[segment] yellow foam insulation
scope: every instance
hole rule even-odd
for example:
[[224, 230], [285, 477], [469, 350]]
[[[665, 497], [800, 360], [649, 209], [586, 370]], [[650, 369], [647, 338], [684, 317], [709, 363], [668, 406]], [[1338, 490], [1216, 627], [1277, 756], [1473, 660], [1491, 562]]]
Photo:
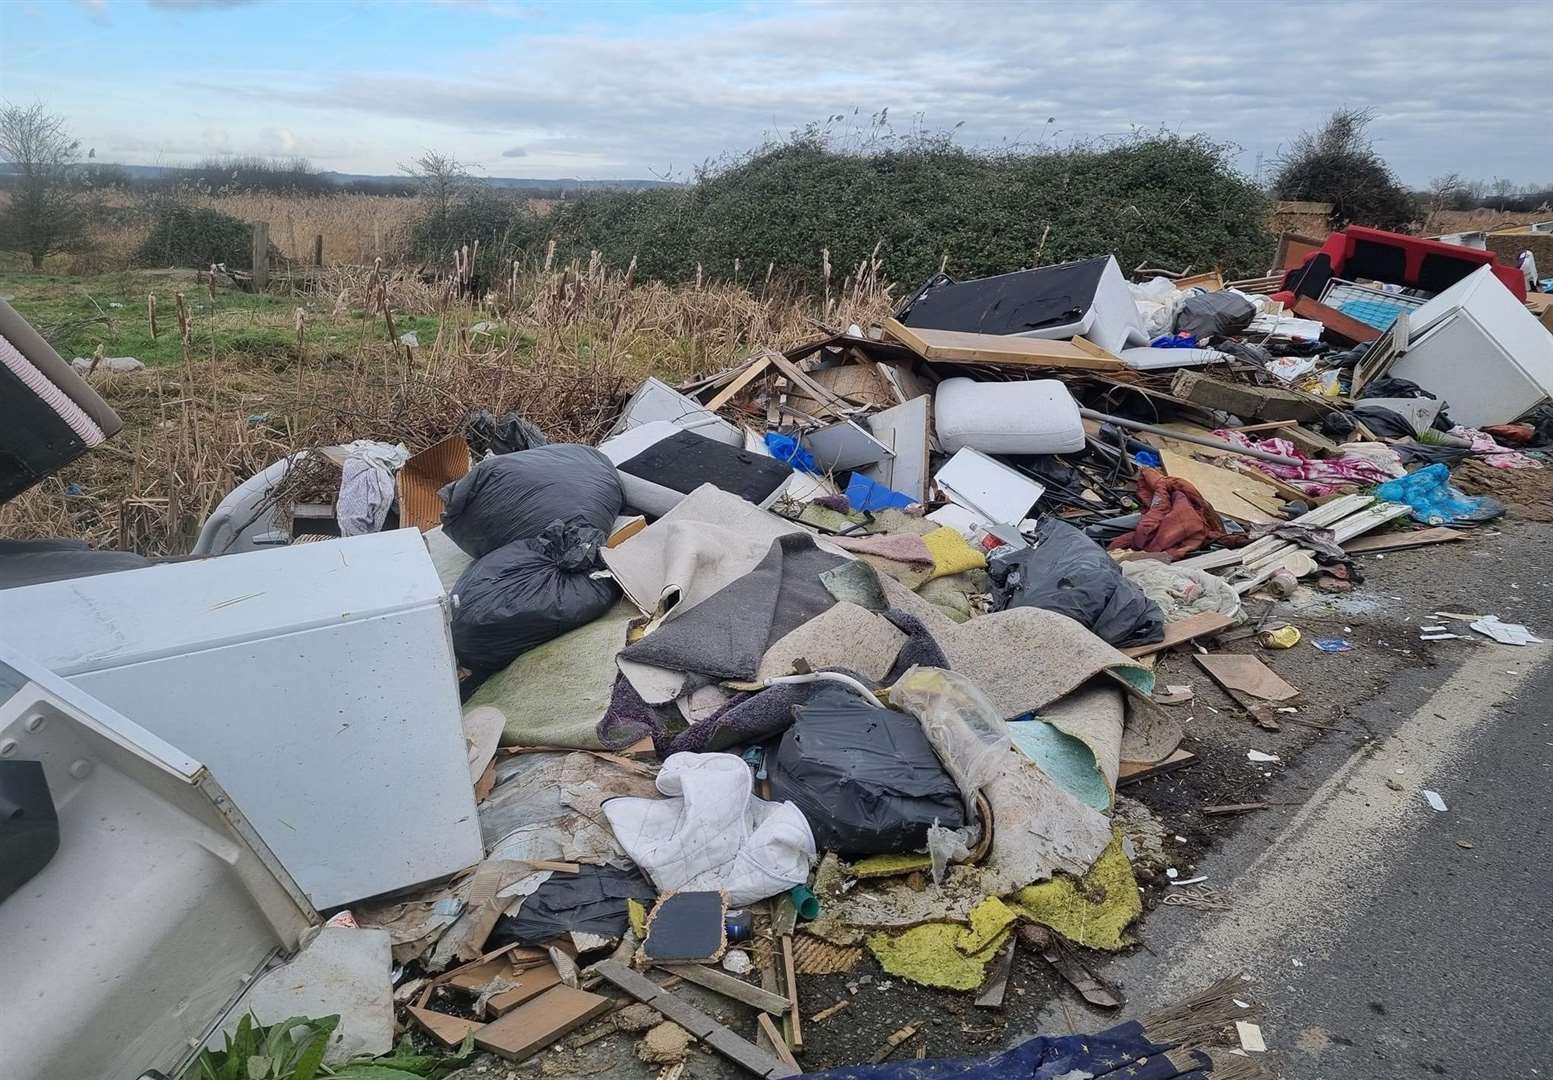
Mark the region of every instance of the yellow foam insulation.
[[902, 875], [917, 871], [929, 871], [931, 867], [931, 859], [925, 854], [902, 853], [904, 854], [880, 854], [864, 857], [850, 864], [850, 871], [856, 878], [865, 879]]
[[975, 955], [980, 953], [1018, 919], [1018, 914], [996, 897], [988, 897], [969, 912], [970, 926], [961, 932], [956, 942], [956, 948], [964, 955]]
[[986, 969], [1012, 931], [1006, 925], [981, 952], [966, 956], [956, 947], [962, 935], [967, 932], [966, 927], [953, 923], [928, 923], [897, 934], [877, 933], [868, 936], [867, 946], [887, 973], [928, 986], [965, 991], [977, 989], [984, 982]]
[[1025, 887], [1007, 898], [1009, 908], [1030, 920], [1050, 928], [1076, 944], [1111, 951], [1119, 950], [1132, 942], [1123, 932], [1141, 914], [1142, 903], [1131, 865], [1122, 849], [1121, 834], [1116, 832], [1110, 844], [1082, 879], [1058, 873], [1048, 881]]
[[627, 902], [629, 926], [639, 941], [645, 940], [646, 934], [647, 912], [645, 907], [640, 901], [628, 898]]
[[933, 560], [932, 578], [944, 577], [988, 566], [985, 554], [972, 547], [957, 530], [947, 527], [939, 527], [921, 536]]

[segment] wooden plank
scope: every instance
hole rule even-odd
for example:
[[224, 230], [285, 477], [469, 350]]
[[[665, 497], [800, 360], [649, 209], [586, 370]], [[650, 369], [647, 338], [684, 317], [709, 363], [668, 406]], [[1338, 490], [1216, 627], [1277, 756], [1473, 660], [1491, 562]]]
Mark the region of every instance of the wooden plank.
[[715, 412], [722, 408], [750, 383], [767, 369], [771, 363], [771, 353], [764, 353], [748, 362], [743, 371], [714, 397], [706, 406], [709, 411]]
[[1157, 643], [1126, 647], [1120, 650], [1133, 659], [1168, 649], [1178, 644], [1225, 630], [1234, 624], [1234, 619], [1219, 612], [1200, 612], [1183, 619], [1167, 623], [1165, 627], [1165, 637]]
[[774, 1052], [783, 1062], [796, 1071], [801, 1071], [799, 1065], [775, 1024], [765, 1012], [757, 1013], [757, 1025], [764, 1036], [771, 1043]]
[[417, 1025], [444, 1047], [453, 1048], [460, 1046], [468, 1034], [478, 1029], [482, 1026], [479, 1022], [415, 1006], [407, 1006], [407, 1012]]
[[781, 938], [781, 948], [785, 985], [789, 1006], [787, 1021], [793, 1049], [801, 1050], [803, 1046], [800, 1011], [796, 973], [794, 963], [792, 934], [784, 934]]
[[486, 1003], [487, 1015], [494, 1018], [510, 1012], [561, 983], [560, 971], [552, 964], [526, 971], [508, 980], [512, 985], [511, 989], [491, 996]]
[[1216, 270], [1206, 272], [1174, 279], [1172, 283], [1177, 290], [1184, 290], [1195, 287], [1199, 287], [1209, 291], [1218, 291], [1224, 289], [1224, 282], [1221, 272]]
[[1195, 754], [1178, 748], [1162, 761], [1151, 763], [1122, 761], [1119, 765], [1117, 787], [1121, 787], [1172, 771], [1195, 764], [1198, 759]]
[[1201, 807], [1200, 812], [1206, 816], [1232, 816], [1269, 808], [1270, 804], [1264, 801], [1232, 804], [1224, 804]]
[[639, 1001], [649, 1005], [719, 1053], [759, 1076], [770, 1080], [798, 1075], [797, 1069], [739, 1036], [701, 1011], [617, 961], [607, 960], [594, 965], [593, 969], [603, 978]]
[[1300, 691], [1279, 676], [1256, 657], [1248, 654], [1222, 653], [1196, 656], [1196, 662], [1215, 682], [1228, 691], [1243, 693], [1251, 697], [1267, 701], [1287, 701], [1299, 696]]
[[1350, 554], [1382, 552], [1430, 545], [1438, 543], [1464, 540], [1468, 539], [1468, 533], [1440, 526], [1409, 532], [1392, 532], [1355, 537], [1343, 545], [1344, 551]]
[[516, 946], [498, 958], [477, 960], [444, 976], [443, 980], [450, 986], [473, 993], [482, 993], [494, 978], [514, 978], [524, 971], [549, 964], [548, 954], [543, 948]]
[[1089, 371], [1116, 372], [1130, 370], [1121, 360], [1087, 341], [1082, 346], [1073, 341], [1051, 340], [1010, 335], [996, 335], [907, 327], [892, 318], [882, 324], [885, 334], [910, 348], [924, 359], [934, 363], [1021, 367], [1066, 368]]
[[1293, 313], [1300, 317], [1318, 322], [1327, 330], [1354, 343], [1366, 343], [1378, 339], [1384, 332], [1333, 308], [1325, 305], [1310, 297], [1299, 296], [1293, 306]]
[[699, 964], [660, 964], [655, 965], [686, 980], [750, 1006], [777, 1016], [783, 1015], [790, 1006], [788, 999], [779, 994], [771, 993], [724, 972]]
[[796, 365], [780, 354], [772, 353], [767, 355], [770, 363], [774, 366], [792, 383], [803, 390], [807, 396], [820, 404], [821, 409], [828, 411], [839, 417], [844, 417], [857, 410], [824, 387], [818, 384]]
[[1255, 524], [1281, 523], [1284, 519], [1264, 511], [1240, 496], [1239, 491], [1249, 491], [1267, 498], [1277, 496], [1277, 487], [1257, 477], [1201, 462], [1162, 447], [1160, 453], [1167, 475], [1187, 480], [1219, 514]]
[[572, 1031], [608, 1010], [613, 1003], [606, 997], [563, 985], [554, 987], [538, 997], [477, 1030], [474, 1043], [480, 1048], [513, 1061], [521, 1061], [544, 1049]]

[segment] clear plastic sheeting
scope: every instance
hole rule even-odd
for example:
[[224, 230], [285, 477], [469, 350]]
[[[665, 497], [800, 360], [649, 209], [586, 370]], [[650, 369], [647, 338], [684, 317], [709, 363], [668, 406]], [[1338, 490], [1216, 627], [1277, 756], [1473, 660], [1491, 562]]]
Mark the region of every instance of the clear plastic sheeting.
[[939, 758], [959, 788], [967, 808], [975, 807], [977, 792], [1010, 768], [1011, 754], [1016, 752], [1007, 727], [981, 692], [969, 681], [943, 669], [913, 667], [889, 690], [892, 705], [916, 716]]

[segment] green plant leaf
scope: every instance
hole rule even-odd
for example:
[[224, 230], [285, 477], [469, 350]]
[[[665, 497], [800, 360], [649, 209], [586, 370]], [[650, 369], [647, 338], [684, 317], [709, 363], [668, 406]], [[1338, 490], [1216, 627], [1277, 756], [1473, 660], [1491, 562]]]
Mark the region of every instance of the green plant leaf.
[[316, 1022], [312, 1036], [308, 1039], [301, 1054], [297, 1057], [291, 1080], [314, 1080], [328, 1047], [330, 1038], [338, 1024], [341, 1017], [334, 1015], [322, 1019]]
[[255, 1055], [248, 1058], [245, 1063], [247, 1080], [268, 1080], [272, 1063], [272, 1058], [262, 1055]]
[[423, 1074], [385, 1065], [366, 1063], [346, 1065], [331, 1074], [334, 1080], [423, 1080]]

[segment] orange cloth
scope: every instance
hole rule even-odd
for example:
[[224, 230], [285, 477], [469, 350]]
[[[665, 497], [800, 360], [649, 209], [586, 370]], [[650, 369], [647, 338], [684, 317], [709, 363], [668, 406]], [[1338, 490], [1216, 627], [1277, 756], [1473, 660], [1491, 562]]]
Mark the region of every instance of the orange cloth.
[[1138, 493], [1146, 507], [1135, 530], [1111, 541], [1107, 547], [1166, 553], [1173, 561], [1214, 542], [1235, 546], [1245, 542], [1243, 537], [1227, 534], [1222, 519], [1191, 483], [1181, 478], [1169, 477], [1154, 468], [1143, 467], [1138, 482]]

